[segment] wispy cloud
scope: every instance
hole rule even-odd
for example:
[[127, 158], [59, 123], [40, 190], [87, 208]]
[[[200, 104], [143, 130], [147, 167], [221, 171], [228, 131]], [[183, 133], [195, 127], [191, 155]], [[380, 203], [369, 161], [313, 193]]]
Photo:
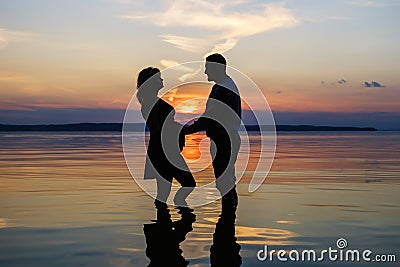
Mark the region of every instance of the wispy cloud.
[[[218, 52], [223, 53], [233, 48], [240, 39], [272, 30], [292, 27], [299, 23], [291, 10], [286, 8], [281, 4], [272, 3], [266, 4], [255, 3], [252, 5], [247, 4], [244, 8], [244, 1], [230, 1], [215, 3], [210, 1], [180, 0], [175, 0], [163, 10], [145, 15], [140, 14], [126, 15], [120, 18], [127, 19], [144, 21], [160, 27], [168, 27], [182, 30], [189, 29], [191, 34], [176, 34], [172, 33], [164, 34], [160, 36], [163, 40], [174, 45], [183, 50], [193, 52]], [[204, 33], [200, 37], [195, 35], [200, 33]]]
[[345, 85], [347, 82], [347, 80], [346, 80], [342, 78], [334, 82], [321, 81], [321, 84], [322, 86], [329, 85], [333, 86], [338, 85]]
[[350, 4], [363, 7], [379, 7], [392, 6], [396, 6], [400, 5], [400, 2], [396, 0], [391, 0], [387, 1], [381, 0], [352, 0], [350, 1], [346, 1]]
[[28, 84], [32, 85], [34, 84], [38, 84], [39, 81], [34, 76], [21, 73], [11, 72], [5, 71], [1, 71], [0, 69], [0, 85], [7, 84], [7, 88], [10, 84]]
[[193, 52], [205, 52], [203, 51], [205, 47], [211, 47], [214, 42], [214, 40], [205, 39], [189, 37], [175, 35], [167, 34], [166, 35], [162, 35], [160, 36], [164, 41], [172, 44], [178, 48], [186, 51]]
[[30, 40], [38, 36], [38, 34], [26, 32], [18, 31], [2, 28], [0, 28], [0, 49], [5, 48], [10, 42], [23, 41]]
[[194, 71], [194, 69], [193, 68], [182, 65], [181, 65], [176, 61], [172, 60], [162, 59], [160, 62], [163, 66], [167, 68], [174, 67], [175, 70], [184, 71]]

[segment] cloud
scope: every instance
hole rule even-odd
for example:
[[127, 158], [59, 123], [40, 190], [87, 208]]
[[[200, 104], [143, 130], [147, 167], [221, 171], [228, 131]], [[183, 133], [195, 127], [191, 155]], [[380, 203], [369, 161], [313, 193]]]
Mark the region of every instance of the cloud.
[[178, 48], [186, 51], [193, 52], [204, 52], [204, 47], [209, 47], [213, 45], [213, 40], [209, 40], [205, 39], [188, 37], [183, 36], [171, 35], [161, 35], [160, 37], [166, 42], [172, 44]]
[[400, 5], [400, 2], [399, 2], [395, 0], [386, 1], [368, 0], [351, 0], [353, 1], [348, 1], [349, 4], [362, 7], [379, 7], [392, 6], [396, 6]]
[[369, 88], [373, 87], [376, 88], [380, 88], [385, 87], [385, 86], [378, 82], [374, 81], [370, 82], [366, 81], [364, 83], [364, 87]]
[[[207, 52], [209, 51], [223, 53], [233, 48], [240, 39], [272, 30], [292, 27], [298, 24], [297, 20], [294, 16], [292, 11], [286, 8], [281, 4], [272, 3], [262, 4], [244, 5], [245, 1], [228, 1], [216, 4], [210, 1], [180, 0], [174, 0], [165, 10], [154, 12], [144, 16], [135, 14], [122, 16], [123, 19], [138, 20], [147, 22], [160, 27], [168, 27], [176, 29], [190, 29], [190, 37], [186, 34], [164, 34], [160, 36], [164, 41], [172, 44], [180, 49], [191, 52]], [[193, 36], [196, 32], [207, 32], [200, 37]], [[248, 9], [253, 7], [253, 11]]]
[[325, 84], [329, 84], [333, 86], [338, 85], [336, 84], [343, 85], [348, 82], [346, 81], [348, 80], [346, 80], [342, 78], [341, 79], [335, 82], [331, 82], [321, 81], [321, 85], [324, 86]]
[[159, 62], [166, 68], [174, 67], [174, 70], [184, 72], [192, 72], [196, 70], [192, 68], [184, 65], [182, 65], [176, 61], [172, 60], [163, 59]]
[[16, 31], [3, 28], [0, 28], [0, 49], [5, 48], [10, 42], [23, 41], [29, 40], [33, 38], [38, 36], [38, 34], [26, 32]]
[[231, 49], [237, 44], [237, 40], [233, 39], [229, 39], [225, 41], [225, 43], [218, 44], [213, 47], [212, 52], [213, 53], [223, 53]]
[[186, 73], [177, 78], [182, 82], [186, 81], [188, 78], [192, 77], [200, 72], [202, 69], [200, 68], [196, 70], [196, 69], [186, 66], [181, 64], [176, 61], [172, 60], [162, 59], [160, 62], [163, 67], [168, 68], [173, 67], [174, 72], [175, 71], [184, 72]]
[[29, 83], [34, 81], [32, 77], [24, 75], [18, 74], [19, 73], [10, 72], [0, 71], [0, 83], [3, 82], [12, 82], [25, 83]]

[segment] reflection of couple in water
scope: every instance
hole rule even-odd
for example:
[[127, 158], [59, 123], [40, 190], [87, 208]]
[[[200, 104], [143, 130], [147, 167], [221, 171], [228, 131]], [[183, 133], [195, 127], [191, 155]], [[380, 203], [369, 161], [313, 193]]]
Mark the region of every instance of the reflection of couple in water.
[[[186, 135], [204, 130], [211, 141], [210, 152], [212, 156], [212, 163], [217, 187], [222, 197], [222, 212], [227, 212], [237, 206], [238, 200], [236, 189], [235, 165], [240, 145], [240, 138], [238, 132], [241, 122], [241, 102], [239, 92], [234, 82], [226, 73], [226, 60], [221, 54], [212, 54], [206, 58], [205, 73], [209, 81], [215, 82], [207, 101], [205, 112], [192, 124], [183, 126], [174, 120], [175, 110], [170, 104], [158, 97], [158, 93], [163, 87], [163, 81], [159, 70], [151, 67], [144, 69], [139, 73], [137, 81], [137, 96], [140, 103], [142, 114], [150, 131], [150, 138], [147, 151], [147, 158], [145, 172], [145, 176], [152, 176], [156, 178], [157, 188], [156, 206], [161, 203], [166, 203], [171, 190], [171, 182], [174, 177], [181, 185], [174, 198], [175, 205], [187, 207], [186, 198], [194, 190], [196, 183], [181, 153]], [[227, 202], [231, 205], [223, 205]]]
[[[169, 210], [166, 205], [160, 205], [157, 209], [157, 219], [155, 223], [145, 224], [144, 229], [147, 247], [146, 248], [146, 254], [150, 261], [148, 267], [156, 267], [173, 266], [178, 267], [183, 266], [187, 266], [189, 262], [184, 258], [182, 249], [180, 247], [180, 243], [186, 239], [186, 235], [193, 230], [192, 226], [196, 219], [192, 209], [185, 207], [179, 207], [180, 219], [172, 222]], [[240, 266], [242, 262], [241, 257], [239, 253], [241, 248], [235, 236], [235, 212], [231, 213], [222, 213], [216, 225], [215, 231], [213, 235], [213, 243], [210, 248], [210, 260], [211, 266], [219, 267], [223, 266], [236, 267]]]
[[[137, 97], [141, 105], [142, 114], [150, 131], [150, 138], [147, 150], [145, 177], [155, 177], [157, 184], [157, 193], [155, 204], [157, 211], [157, 220], [151, 224], [145, 224], [144, 228], [147, 246], [146, 254], [152, 262], [148, 266], [187, 266], [188, 262], [183, 257], [179, 245], [185, 238], [186, 234], [192, 230], [192, 225], [195, 220], [193, 210], [187, 207], [186, 199], [197, 185], [181, 153], [185, 143], [185, 135], [205, 130], [207, 136], [211, 139], [210, 152], [212, 156], [212, 163], [217, 187], [222, 197], [222, 210], [213, 237], [213, 244], [210, 249], [212, 266], [240, 266], [241, 260], [239, 253], [240, 247], [236, 242], [234, 226], [238, 201], [236, 189], [235, 165], [240, 145], [240, 137], [238, 133], [241, 122], [241, 101], [239, 92], [234, 82], [226, 73], [226, 60], [221, 54], [212, 54], [206, 58], [205, 70], [208, 80], [214, 83], [207, 102], [205, 112], [192, 124], [183, 126], [174, 120], [175, 110], [171, 105], [158, 97], [158, 93], [163, 87], [163, 81], [159, 69], [151, 67], [144, 69], [139, 73], [137, 81]], [[173, 177], [179, 182], [181, 187], [175, 195], [174, 202], [178, 207], [182, 219], [172, 222], [168, 207], [166, 203], [171, 190]]]

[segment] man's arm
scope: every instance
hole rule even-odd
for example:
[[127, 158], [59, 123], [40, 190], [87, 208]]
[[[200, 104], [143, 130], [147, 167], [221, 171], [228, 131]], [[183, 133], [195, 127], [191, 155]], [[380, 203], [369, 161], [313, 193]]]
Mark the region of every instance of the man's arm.
[[210, 119], [203, 117], [201, 117], [195, 121], [194, 122], [194, 123], [189, 125], [187, 124], [183, 127], [182, 131], [184, 132], [182, 133], [186, 135], [194, 133], [201, 131], [204, 131], [208, 129], [210, 123], [209, 121]]

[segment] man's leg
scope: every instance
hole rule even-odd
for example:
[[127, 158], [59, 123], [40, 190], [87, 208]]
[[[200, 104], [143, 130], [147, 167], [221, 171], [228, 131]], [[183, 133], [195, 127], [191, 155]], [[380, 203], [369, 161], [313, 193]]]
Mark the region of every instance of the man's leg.
[[240, 146], [240, 139], [239, 135], [234, 135], [229, 138], [228, 136], [212, 140], [211, 149], [210, 149], [213, 160], [213, 165], [217, 188], [220, 192], [222, 197], [222, 207], [223, 211], [227, 212], [235, 210], [237, 206], [238, 202], [238, 198], [235, 185], [236, 181], [235, 170], [235, 164]]

